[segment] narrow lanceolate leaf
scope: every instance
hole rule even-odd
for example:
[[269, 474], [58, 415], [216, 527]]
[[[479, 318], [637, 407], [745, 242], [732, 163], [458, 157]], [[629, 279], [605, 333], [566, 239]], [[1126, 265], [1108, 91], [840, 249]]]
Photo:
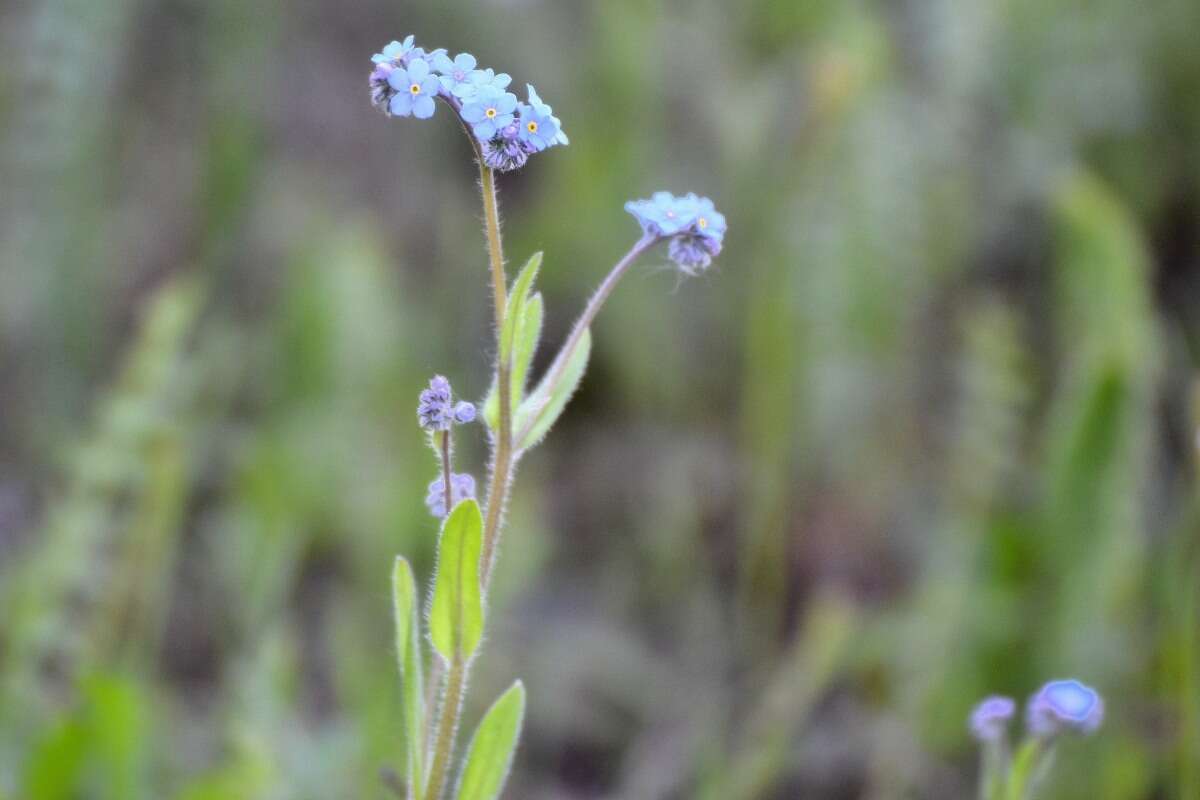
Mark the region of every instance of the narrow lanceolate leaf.
[[[515, 411], [523, 400], [525, 385], [531, 363], [539, 341], [543, 323], [543, 301], [540, 293], [535, 293], [526, 300], [516, 328], [510, 377], [512, 395], [511, 408]], [[497, 430], [499, 423], [499, 400], [494, 379], [483, 405], [483, 418], [491, 430]]]
[[508, 776], [521, 729], [525, 706], [525, 691], [521, 682], [517, 681], [492, 706], [479, 724], [470, 744], [459, 783], [457, 800], [493, 800], [499, 796]]
[[417, 799], [420, 788], [424, 785], [423, 744], [424, 718], [424, 700], [422, 666], [420, 647], [420, 624], [418, 612], [416, 585], [410, 565], [403, 557], [396, 557], [392, 578], [397, 656], [402, 684], [402, 711], [406, 744], [406, 774], [410, 787], [410, 798]]
[[[585, 372], [590, 351], [590, 331], [585, 329], [574, 351], [570, 354], [561, 373], [556, 376], [554, 366], [521, 405], [516, 416], [517, 446], [518, 451], [523, 451], [539, 443], [559, 417], [579, 384]], [[548, 382], [554, 380], [553, 386]]]
[[517, 329], [522, 318], [525, 305], [535, 278], [542, 262], [542, 252], [537, 252], [529, 259], [518, 275], [508, 296], [507, 311], [501, 331], [500, 344], [500, 358], [506, 362], [511, 355], [516, 337]]
[[444, 522], [439, 542], [437, 571], [430, 613], [430, 632], [433, 646], [447, 662], [459, 658], [468, 660], [477, 648], [483, 632], [483, 611], [480, 587], [479, 565], [482, 541], [482, 517], [476, 500], [470, 499], [458, 503]]
[[511, 381], [512, 389], [512, 409], [517, 409], [522, 399], [529, 369], [541, 335], [543, 319], [543, 302], [541, 293], [535, 293], [525, 301], [516, 332], [512, 357]]

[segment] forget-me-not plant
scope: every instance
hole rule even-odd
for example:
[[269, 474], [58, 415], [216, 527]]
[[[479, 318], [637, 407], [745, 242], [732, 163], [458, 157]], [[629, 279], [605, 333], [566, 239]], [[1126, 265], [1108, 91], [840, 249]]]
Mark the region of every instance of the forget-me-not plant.
[[[437, 563], [425, 616], [421, 615], [416, 581], [407, 560], [397, 557], [392, 574], [397, 653], [402, 682], [407, 797], [411, 800], [441, 800], [457, 771], [455, 795], [459, 800], [492, 800], [501, 794], [519, 738], [526, 694], [519, 680], [493, 704], [480, 722], [461, 760], [456, 755], [456, 739], [470, 672], [484, 634], [486, 602], [516, 467], [521, 457], [539, 443], [559, 417], [585, 373], [590, 349], [590, 325], [618, 282], [642, 253], [665, 241], [668, 255], [683, 274], [694, 275], [707, 268], [722, 248], [727, 221], [707, 198], [658, 192], [650, 198], [625, 204], [641, 228], [641, 235], [601, 282], [544, 375], [530, 388], [530, 368], [542, 328], [543, 300], [533, 286], [543, 259], [539, 252], [529, 259], [511, 284], [505, 269], [495, 173], [519, 169], [533, 155], [570, 143], [559, 118], [530, 84], [524, 101], [508, 90], [512, 77], [478, 65], [471, 53], [450, 56], [443, 48], [426, 53], [411, 37], [390, 43], [373, 56], [369, 83], [371, 103], [388, 116], [433, 118], [437, 103], [444, 104], [463, 126], [479, 167], [494, 323], [496, 361], [480, 416], [487, 429], [490, 458], [483, 503], [477, 502], [475, 477], [453, 469], [453, 434], [477, 418], [476, 404], [456, 399], [449, 379], [435, 375], [418, 396], [417, 417], [438, 459], [438, 473], [428, 485], [425, 501], [432, 515], [441, 520]], [[426, 644], [433, 648], [428, 670], [431, 692], [426, 690]]]
[[1104, 701], [1095, 690], [1076, 680], [1054, 680], [1043, 685], [1028, 701], [1025, 709], [1026, 737], [1015, 753], [1010, 753], [1008, 731], [1010, 723], [1016, 714], [1016, 701], [1005, 696], [991, 696], [980, 702], [969, 716], [969, 729], [981, 746], [982, 762], [978, 795], [981, 800], [1032, 800], [1052, 766], [1056, 744], [1062, 735], [1069, 733], [1087, 735], [1095, 732], [1104, 719]]

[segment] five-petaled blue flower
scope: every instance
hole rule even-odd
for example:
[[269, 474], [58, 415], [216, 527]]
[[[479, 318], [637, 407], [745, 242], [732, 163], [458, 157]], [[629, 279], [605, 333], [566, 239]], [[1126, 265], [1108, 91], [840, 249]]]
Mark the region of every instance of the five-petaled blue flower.
[[477, 91], [471, 99], [465, 103], [462, 112], [463, 119], [470, 125], [477, 138], [484, 142], [490, 140], [501, 130], [513, 122], [518, 100], [514, 95], [491, 86], [487, 86]]
[[1056, 680], [1046, 683], [1029, 701], [1026, 708], [1026, 721], [1030, 732], [1036, 736], [1049, 737], [1065, 731], [1089, 734], [1095, 731], [1102, 722], [1104, 714], [1104, 701], [1095, 690], [1075, 680]]
[[559, 120], [553, 114], [550, 106], [542, 102], [533, 86], [527, 84], [529, 103], [519, 105], [519, 121], [518, 136], [532, 151], [538, 152], [556, 144], [561, 129]]
[[388, 62], [399, 64], [409, 52], [413, 50], [414, 39], [414, 35], [410, 35], [402, 42], [394, 40], [384, 47], [381, 53], [373, 54], [372, 61], [378, 64]]
[[461, 53], [451, 60], [446, 53], [439, 53], [432, 60], [433, 66], [441, 75], [440, 79], [443, 90], [452, 94], [456, 94], [455, 89], [460, 86], [469, 85], [469, 79], [477, 64], [477, 59], [470, 53]]
[[465, 81], [456, 85], [452, 93], [465, 102], [471, 99], [480, 92], [492, 88], [502, 91], [506, 89], [511, 82], [511, 76], [505, 73], [497, 73], [491, 68], [485, 69], [476, 69], [468, 73]]
[[397, 67], [387, 77], [388, 83], [396, 92], [389, 105], [390, 113], [399, 116], [414, 116], [420, 119], [427, 119], [433, 115], [435, 110], [435, 98], [440, 88], [440, 83], [436, 76], [432, 75], [428, 63], [423, 60], [414, 60], [406, 67]]

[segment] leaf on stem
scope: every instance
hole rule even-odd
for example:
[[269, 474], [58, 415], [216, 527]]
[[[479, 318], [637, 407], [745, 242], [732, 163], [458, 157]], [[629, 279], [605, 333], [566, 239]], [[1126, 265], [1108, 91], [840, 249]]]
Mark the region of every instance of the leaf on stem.
[[[543, 318], [543, 302], [541, 293], [535, 293], [524, 302], [516, 328], [512, 354], [510, 381], [512, 395], [511, 408], [518, 408], [523, 398], [527, 375], [540, 338]], [[492, 385], [483, 404], [483, 416], [490, 429], [496, 430], [499, 424], [499, 402], [494, 378]]]
[[444, 522], [439, 540], [438, 561], [429, 618], [431, 639], [434, 647], [447, 662], [460, 658], [465, 662], [473, 655], [481, 639], [484, 624], [479, 572], [483, 522], [478, 503], [473, 499], [467, 499], [457, 505]]
[[518, 680], [494, 703], [481, 721], [470, 743], [458, 787], [457, 800], [495, 800], [502, 790], [508, 776], [521, 729], [525, 706], [525, 691], [522, 683]]
[[410, 565], [404, 557], [397, 557], [394, 564], [392, 580], [397, 656], [402, 685], [402, 707], [406, 745], [406, 773], [410, 786], [419, 787], [424, 785], [423, 764], [424, 700], [420, 635], [420, 624], [418, 612], [416, 585]]

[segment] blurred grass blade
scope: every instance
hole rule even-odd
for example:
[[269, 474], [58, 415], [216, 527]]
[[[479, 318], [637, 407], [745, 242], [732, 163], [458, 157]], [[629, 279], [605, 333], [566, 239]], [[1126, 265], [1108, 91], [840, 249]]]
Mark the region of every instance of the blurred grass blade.
[[518, 433], [517, 452], [528, 449], [539, 443], [559, 417], [582, 379], [590, 353], [590, 330], [585, 330], [552, 391], [547, 385], [554, 372], [549, 373], [517, 410], [515, 429]]
[[519, 736], [525, 708], [525, 691], [522, 683], [517, 680], [492, 706], [481, 721], [469, 746], [457, 794], [458, 800], [493, 800], [499, 796], [507, 779]]
[[424, 786], [423, 767], [424, 696], [423, 687], [422, 662], [420, 650], [420, 623], [418, 611], [416, 586], [411, 567], [404, 557], [396, 557], [392, 577], [397, 655], [402, 683], [403, 718], [406, 744], [406, 774], [412, 800], [419, 800], [420, 787]]
[[479, 644], [483, 628], [483, 612], [480, 588], [479, 564], [482, 540], [482, 517], [476, 500], [469, 499], [457, 504], [444, 524], [439, 543], [437, 572], [430, 614], [430, 632], [433, 645], [448, 663], [456, 658], [469, 659]]

